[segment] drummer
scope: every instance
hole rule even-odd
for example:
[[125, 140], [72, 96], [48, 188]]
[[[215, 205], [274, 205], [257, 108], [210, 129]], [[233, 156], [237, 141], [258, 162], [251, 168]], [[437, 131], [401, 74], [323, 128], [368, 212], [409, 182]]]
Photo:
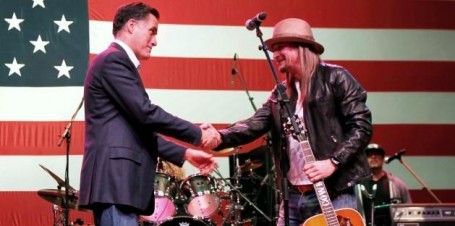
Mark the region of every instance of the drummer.
[[176, 181], [182, 181], [184, 178], [185, 180], [185, 172], [183, 168], [181, 167], [179, 167], [174, 164], [170, 162], [162, 160], [164, 161], [160, 162], [162, 163], [162, 167], [159, 170], [159, 172], [164, 173], [170, 176]]

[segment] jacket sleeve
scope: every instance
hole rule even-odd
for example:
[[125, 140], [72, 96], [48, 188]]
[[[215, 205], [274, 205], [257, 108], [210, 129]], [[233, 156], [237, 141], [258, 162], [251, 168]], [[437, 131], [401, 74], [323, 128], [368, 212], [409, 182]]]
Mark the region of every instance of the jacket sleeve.
[[201, 130], [190, 122], [179, 118], [167, 112], [157, 105], [152, 103], [149, 98], [144, 87], [141, 79], [133, 64], [126, 64], [130, 62], [126, 54], [119, 52], [115, 52], [106, 57], [105, 67], [103, 72], [102, 83], [111, 99], [125, 114], [129, 116], [132, 121], [140, 128], [148, 131], [150, 127], [154, 131], [173, 137], [196, 146], [200, 144]]
[[186, 151], [187, 148], [180, 145], [176, 143], [170, 141], [160, 136], [158, 136], [158, 146], [157, 148], [158, 156], [166, 160], [171, 162], [176, 165], [180, 167], [182, 167], [184, 163], [184, 155]]
[[272, 96], [254, 113], [254, 115], [247, 119], [239, 121], [227, 128], [219, 130], [222, 137], [222, 143], [215, 150], [220, 150], [228, 147], [232, 147], [240, 145], [249, 143], [260, 137], [269, 131], [272, 125], [272, 119], [271, 104], [274, 104]]
[[366, 104], [367, 96], [367, 92], [346, 69], [339, 69], [334, 72], [336, 73], [335, 80], [333, 84], [333, 91], [338, 104], [339, 113], [341, 114], [341, 119], [343, 122], [344, 138], [341, 142], [341, 148], [333, 156], [342, 164], [343, 164], [349, 161], [351, 157], [355, 155], [359, 151], [363, 151], [366, 146], [369, 142], [371, 138], [373, 130], [372, 125], [372, 119], [371, 112]]

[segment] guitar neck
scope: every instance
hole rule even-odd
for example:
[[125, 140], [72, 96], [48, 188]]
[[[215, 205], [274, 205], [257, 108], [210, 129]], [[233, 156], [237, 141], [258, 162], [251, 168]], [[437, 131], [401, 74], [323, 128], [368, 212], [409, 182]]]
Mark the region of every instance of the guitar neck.
[[[340, 225], [336, 214], [329, 196], [329, 194], [323, 181], [314, 182], [313, 186], [316, 194], [323, 214], [325, 216], [328, 226], [338, 226]], [[305, 139], [302, 134], [299, 138], [300, 145], [303, 151], [306, 163], [311, 163], [316, 161], [313, 152], [309, 143], [307, 139]]]

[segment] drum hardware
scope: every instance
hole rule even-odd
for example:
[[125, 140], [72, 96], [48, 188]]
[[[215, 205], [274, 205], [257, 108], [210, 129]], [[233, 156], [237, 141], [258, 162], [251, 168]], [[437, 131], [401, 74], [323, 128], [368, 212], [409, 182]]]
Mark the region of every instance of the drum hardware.
[[[61, 209], [58, 205], [54, 204], [53, 206], [52, 204], [53, 219], [54, 221], [53, 226], [65, 225], [66, 221], [65, 210]], [[78, 218], [74, 221], [69, 223], [69, 225], [84, 225], [84, 221], [80, 218]]]
[[78, 195], [77, 190], [72, 187], [68, 184], [68, 195], [65, 189], [65, 181], [63, 180], [50, 170], [39, 163], [39, 166], [49, 174], [57, 183], [57, 189], [42, 189], [37, 192], [40, 197], [45, 200], [53, 204], [52, 207], [53, 218], [54, 220], [53, 226], [64, 225], [69, 225], [67, 224], [76, 225], [83, 225], [83, 220], [79, 218], [72, 222], [67, 221], [67, 209], [82, 211], [90, 211], [90, 210], [79, 208], [77, 203], [78, 199]]
[[[234, 176], [234, 185], [228, 180], [222, 177], [221, 173], [216, 169], [213, 171], [229, 186], [231, 193], [231, 199], [233, 202], [229, 207], [228, 214], [223, 217], [223, 221], [221, 225], [224, 225], [231, 216], [234, 220], [234, 222], [231, 222], [231, 225], [243, 225], [244, 223], [241, 219], [241, 212], [244, 208], [240, 202], [240, 198], [242, 198], [262, 215], [266, 219], [271, 222], [271, 219], [263, 212], [249, 199], [243, 194], [240, 191], [241, 186], [239, 182], [240, 175], [242, 174], [242, 168], [239, 164], [238, 155], [239, 148], [235, 148], [236, 151], [233, 156], [236, 166], [236, 170]], [[254, 166], [251, 162], [243, 165], [243, 169], [249, 169], [245, 172], [251, 171], [253, 167], [259, 168], [263, 164], [259, 165], [257, 161]]]

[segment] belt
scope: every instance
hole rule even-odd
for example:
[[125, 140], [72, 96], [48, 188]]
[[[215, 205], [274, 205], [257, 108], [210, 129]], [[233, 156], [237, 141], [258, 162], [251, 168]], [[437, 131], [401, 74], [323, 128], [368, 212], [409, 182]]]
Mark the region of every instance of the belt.
[[314, 190], [314, 188], [312, 184], [302, 185], [293, 185], [289, 183], [289, 187], [293, 190], [302, 194], [309, 193], [309, 192], [313, 192]]

